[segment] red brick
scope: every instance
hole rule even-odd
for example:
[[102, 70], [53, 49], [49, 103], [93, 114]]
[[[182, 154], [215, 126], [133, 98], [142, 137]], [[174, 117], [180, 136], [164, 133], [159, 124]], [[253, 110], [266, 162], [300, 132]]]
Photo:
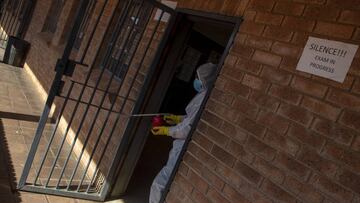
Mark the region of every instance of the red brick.
[[215, 145], [214, 144], [211, 154], [215, 157], [221, 162], [225, 164], [230, 167], [232, 167], [234, 164], [236, 159], [235, 158], [235, 157], [221, 148]]
[[235, 127], [235, 125], [228, 122], [224, 121], [222, 125], [219, 129], [223, 132], [228, 136], [240, 143], [242, 143], [246, 141], [247, 135], [245, 131], [240, 129], [241, 128]]
[[314, 20], [310, 20], [298, 17], [286, 16], [282, 24], [282, 26], [287, 28], [296, 30], [301, 31], [310, 32], [313, 30], [315, 23], [315, 21]]
[[183, 176], [186, 177], [188, 173], [189, 169], [188, 165], [187, 167], [186, 164], [182, 163], [181, 163], [179, 167], [178, 172], [179, 173]]
[[289, 136], [296, 138], [301, 142], [313, 147], [316, 149], [320, 150], [325, 142], [325, 139], [309, 130], [301, 126], [297, 125], [292, 125], [288, 133]]
[[348, 110], [344, 110], [344, 111], [340, 119], [340, 122], [345, 125], [358, 131], [360, 131], [359, 129], [360, 123], [360, 113], [358, 112]]
[[301, 145], [296, 141], [286, 136], [279, 135], [271, 132], [268, 132], [265, 137], [265, 141], [271, 145], [275, 148], [277, 148], [281, 149], [286, 152], [294, 156], [295, 156]]
[[[206, 151], [202, 150], [199, 146], [193, 143], [190, 143], [188, 148], [188, 152], [189, 152], [193, 155], [190, 155], [189, 160], [190, 160], [187, 165], [198, 172], [200, 172], [201, 168], [202, 168], [202, 164], [198, 164], [197, 162], [201, 162], [210, 168], [215, 168], [220, 164], [216, 159], [209, 155]], [[194, 166], [191, 165], [194, 163]]]
[[193, 136], [192, 135], [192, 140], [198, 144], [201, 144], [202, 148], [207, 151], [210, 151], [213, 145], [213, 142], [212, 142], [207, 138], [203, 135], [198, 132], [195, 132]]
[[234, 68], [247, 72], [255, 74], [259, 74], [261, 69], [260, 64], [253, 61], [241, 58], [239, 58]]
[[318, 118], [315, 119], [312, 129], [321, 134], [324, 136], [332, 138], [334, 140], [339, 143], [347, 145], [350, 145], [353, 139], [356, 135], [356, 132], [346, 128], [333, 123], [333, 122], [326, 120]]
[[177, 174], [174, 180], [184, 192], [190, 194], [192, 191], [194, 187], [192, 186], [190, 182], [189, 182], [181, 175]]
[[209, 198], [210, 199], [214, 202], [217, 203], [230, 203], [227, 199], [222, 196], [222, 194], [211, 188], [210, 188], [208, 192], [207, 191], [207, 195]]
[[360, 12], [358, 11], [349, 10], [345, 10], [341, 12], [341, 17], [340, 15], [339, 22], [341, 22], [351, 24], [359, 26], [360, 24], [359, 20], [360, 18]]
[[238, 161], [235, 166], [234, 169], [243, 177], [250, 182], [256, 185], [258, 185], [260, 181], [261, 181], [263, 177], [255, 170], [243, 163], [239, 161]]
[[206, 193], [207, 190], [209, 185], [208, 185], [206, 181], [204, 180], [197, 174], [191, 170], [189, 170], [188, 176], [187, 178], [192, 185], [193, 185], [195, 189], [203, 193]]
[[205, 167], [203, 167], [201, 171], [201, 176], [212, 186], [218, 189], [218, 190], [222, 190], [223, 186], [224, 188], [225, 183], [222, 179], [217, 176], [213, 171], [211, 171]]
[[246, 98], [247, 97], [249, 96], [250, 92], [250, 88], [246, 86], [241, 84], [234, 81], [227, 81], [226, 85], [225, 86], [225, 92], [228, 92], [237, 95], [239, 95]]
[[284, 71], [277, 69], [272, 68], [267, 66], [264, 66], [261, 74], [262, 77], [268, 80], [272, 83], [274, 83], [282, 85], [286, 85], [290, 83], [292, 75]]
[[302, 101], [301, 106], [310, 111], [314, 113], [324, 117], [333, 121], [336, 121], [340, 113], [340, 109], [327, 103], [321, 101], [310, 97], [304, 97], [304, 98]]
[[235, 67], [230, 67], [226, 66], [222, 68], [221, 75], [222, 73], [225, 77], [226, 76], [236, 81], [241, 81], [244, 75], [243, 71], [238, 69]]
[[183, 160], [185, 163], [187, 165], [193, 169], [199, 171], [200, 171], [203, 166], [203, 164], [198, 160], [194, 158], [191, 154], [187, 152], [184, 156]]
[[259, 49], [265, 50], [269, 50], [273, 42], [272, 40], [266, 39], [261, 37], [249, 35], [246, 40], [246, 44], [247, 46]]
[[[228, 66], [234, 66], [236, 63], [238, 59], [238, 56], [231, 53], [229, 53], [225, 60], [225, 64]], [[242, 35], [238, 36], [235, 38], [235, 42], [236, 41], [240, 42], [241, 40], [239, 38], [240, 36], [244, 36]]]
[[359, 10], [360, 8], [360, 2], [352, 0], [328, 0], [327, 3], [327, 4], [335, 7], [351, 9], [355, 9]]
[[250, 10], [246, 10], [243, 15], [244, 19], [247, 21], [253, 21], [255, 20], [256, 12], [257, 11]]
[[237, 98], [234, 103], [233, 106], [233, 110], [236, 111], [240, 111], [240, 112], [245, 114], [246, 115], [250, 118], [255, 118], [257, 114], [258, 110], [258, 107], [255, 105], [248, 102], [249, 101], [241, 98]]
[[323, 98], [325, 95], [328, 88], [328, 87], [307, 79], [300, 77], [295, 77], [291, 85], [292, 85], [292, 87], [298, 90], [307, 94], [309, 94], [316, 97]]
[[231, 104], [232, 104], [234, 100], [234, 96], [230, 94], [228, 94], [222, 91], [215, 88], [212, 90], [211, 97], [212, 98], [216, 100], [216, 101], [221, 102], [226, 105], [231, 106]]
[[258, 105], [274, 112], [278, 107], [280, 105], [280, 101], [268, 95], [261, 93], [262, 92], [253, 91], [251, 95], [249, 100], [252, 102], [256, 103]]
[[206, 110], [205, 110], [202, 115], [202, 120], [208, 123], [213, 126], [218, 128], [221, 127], [222, 123], [223, 122], [218, 122], [222, 120], [219, 117], [212, 113]]
[[227, 167], [220, 165], [214, 171], [221, 177], [229, 184], [233, 186], [237, 186], [239, 187], [244, 181], [240, 176], [239, 174], [234, 171], [234, 169], [231, 169]]
[[352, 145], [352, 149], [356, 151], [360, 152], [360, 136], [356, 136]]
[[296, 194], [300, 199], [305, 200], [307, 201], [305, 202], [322, 202], [323, 198], [324, 199], [322, 195], [315, 190], [312, 186], [305, 184], [301, 182], [296, 179], [289, 176], [287, 176], [285, 181], [284, 186], [292, 192]]
[[360, 80], [358, 79], [357, 79], [354, 84], [351, 90], [351, 92], [358, 94], [360, 94]]
[[244, 117], [240, 117], [240, 118], [237, 122], [238, 125], [248, 132], [256, 136], [261, 137], [264, 135], [266, 129], [264, 127], [249, 119]]
[[246, 199], [234, 189], [231, 187], [227, 185], [225, 185], [224, 190], [223, 189], [224, 195], [232, 202], [236, 202], [249, 203], [251, 202]]
[[[220, 132], [216, 129], [212, 127], [208, 126], [208, 130], [207, 130], [205, 135], [204, 133], [205, 138], [206, 138], [221, 146], [225, 146], [228, 142], [229, 141], [229, 137]], [[202, 143], [198, 143], [201, 144], [202, 146]]]
[[264, 143], [251, 136], [249, 136], [248, 140], [245, 146], [246, 148], [247, 149], [252, 152], [259, 155], [260, 156], [269, 161], [273, 159], [275, 157], [276, 151], [276, 150]]
[[352, 39], [359, 42], [360, 40], [360, 28], [356, 28], [356, 31], [355, 31], [353, 36]]
[[320, 77], [314, 75], [313, 74], [312, 79], [317, 81], [323, 84], [334, 87], [346, 90], [349, 90], [352, 86], [354, 79], [354, 77], [349, 75], [348, 74], [343, 83], [340, 83], [335, 81]]
[[336, 164], [332, 163], [332, 161], [326, 159], [320, 156], [316, 151], [308, 149], [303, 149], [299, 156], [299, 158], [301, 161], [301, 162], [305, 164], [311, 168], [325, 175], [330, 177], [334, 177], [337, 171], [338, 167]]
[[[321, 5], [308, 5], [305, 10], [303, 16], [304, 16], [310, 19], [314, 19], [328, 21], [336, 21], [336, 20], [340, 13], [340, 9], [335, 7], [325, 6]], [[330, 14], [332, 15], [329, 15]]]
[[258, 50], [256, 50], [254, 54], [252, 59], [260, 63], [274, 67], [278, 67], [280, 65], [281, 61], [281, 56], [275, 55], [271, 53], [266, 52]]
[[299, 56], [300, 50], [301, 49], [293, 45], [287, 43], [281, 42], [275, 42], [271, 48], [271, 51], [279, 55], [286, 56], [295, 57], [295, 58]]
[[287, 104], [281, 104], [279, 109], [278, 112], [280, 114], [294, 121], [302, 124], [306, 126], [310, 125], [311, 121], [312, 121], [313, 117], [311, 113], [305, 109], [293, 105]]
[[354, 30], [354, 27], [352, 26], [337, 24], [333, 23], [321, 22], [317, 22], [317, 24], [314, 31], [315, 33], [324, 35], [334, 37], [345, 39], [350, 39]]
[[269, 181], [270, 180], [265, 180], [262, 185], [261, 188], [265, 193], [279, 201], [284, 202], [296, 202], [296, 198], [291, 195], [275, 184]]
[[360, 175], [354, 173], [344, 169], [345, 170], [341, 170], [340, 174], [338, 175], [338, 179], [341, 184], [346, 187], [354, 191], [358, 194], [360, 194], [360, 186], [359, 188], [360, 182]]
[[260, 78], [249, 74], [245, 74], [245, 75], [242, 81], [242, 84], [248, 86], [253, 89], [259, 90], [263, 90], [265, 91], [269, 84], [265, 81], [261, 79]]
[[258, 171], [264, 175], [266, 177], [267, 177], [275, 182], [279, 183], [280, 184], [282, 183], [285, 177], [284, 173], [280, 170], [268, 162], [260, 158], [256, 158], [256, 159], [253, 164], [253, 167]]
[[257, 12], [256, 19], [255, 17], [255, 22], [271, 25], [280, 25], [282, 21], [283, 17], [282, 15], [278, 15], [266, 12]]
[[255, 156], [251, 153], [246, 151], [243, 146], [237, 143], [232, 141], [232, 143], [231, 141], [226, 149], [231, 153], [237, 158], [242, 161], [248, 164], [251, 163]]
[[354, 109], [360, 109], [360, 97], [350, 94], [347, 92], [332, 90], [329, 94], [327, 98], [327, 100], [333, 103], [342, 107], [346, 107]]
[[[193, 202], [202, 203], [210, 203], [212, 202], [208, 199], [207, 198], [207, 197], [196, 190], [193, 190], [192, 195], [191, 193], [191, 198], [195, 201]], [[166, 201], [169, 202], [173, 202], [171, 201]]]
[[295, 32], [295, 33], [291, 41], [293, 45], [294, 44], [298, 46], [303, 47], [304, 47], [307, 41], [308, 41], [309, 33], [303, 32], [299, 31], [301, 32]]
[[315, 175], [311, 178], [310, 183], [312, 184], [317, 188], [323, 192], [327, 195], [331, 197], [340, 202], [347, 202], [351, 201], [353, 196], [351, 192], [345, 189], [339, 185], [324, 177], [317, 175]]
[[257, 121], [268, 128], [280, 134], [284, 134], [287, 130], [289, 126], [289, 122], [285, 119], [281, 117], [276, 114], [271, 112], [261, 111], [259, 114], [258, 119]]
[[273, 12], [278, 13], [284, 14], [287, 15], [296, 15], [298, 16], [302, 14], [305, 6], [303, 5], [305, 4], [293, 3], [295, 2], [279, 1], [281, 2], [277, 2], [273, 11]]
[[249, 5], [248, 9], [259, 11], [271, 11], [275, 3], [274, 0], [251, 0], [250, 4]]
[[230, 120], [230, 121], [235, 120], [237, 119], [238, 115], [238, 113], [232, 110], [232, 108], [228, 106], [221, 104], [223, 103], [215, 102], [215, 101], [211, 99], [212, 100], [208, 100], [207, 105], [208, 106], [206, 106], [209, 111], [215, 114], [223, 119]]
[[291, 88], [285, 86], [272, 85], [269, 91], [269, 94], [275, 97], [277, 97], [287, 102], [294, 104], [298, 104], [300, 101], [302, 97], [302, 95], [298, 93]]
[[295, 2], [299, 2], [309, 4], [323, 4], [327, 1], [325, 0], [294, 0]]
[[282, 27], [278, 26], [267, 26], [264, 31], [263, 36], [268, 38], [280, 41], [288, 42], [291, 41], [292, 35], [293, 37], [293, 32], [291, 31], [287, 28]]
[[307, 179], [311, 172], [306, 166], [289, 156], [283, 153], [279, 153], [276, 158], [274, 163], [280, 168], [286, 170], [297, 177], [303, 180], [307, 180]]
[[252, 34], [253, 35], [261, 36], [262, 33], [265, 27], [266, 26], [252, 21], [244, 21], [240, 27], [240, 33]]
[[360, 154], [357, 152], [352, 151], [348, 150], [344, 150], [344, 154], [341, 160], [344, 163], [354, 170], [356, 171], [360, 171]]
[[242, 57], [250, 59], [254, 52], [254, 49], [248, 46], [246, 46], [237, 42], [235, 42], [232, 47], [231, 50], [233, 52], [234, 52], [240, 56], [242, 56]]

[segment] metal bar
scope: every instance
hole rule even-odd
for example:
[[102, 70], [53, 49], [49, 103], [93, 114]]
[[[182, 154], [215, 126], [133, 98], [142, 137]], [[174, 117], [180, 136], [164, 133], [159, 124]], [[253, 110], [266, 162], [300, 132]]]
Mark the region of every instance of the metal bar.
[[62, 190], [58, 190], [50, 188], [47, 188], [35, 187], [28, 185], [26, 185], [20, 189], [23, 191], [27, 191], [30, 192], [46, 194], [63, 196], [66, 197], [71, 197], [79, 199], [83, 199], [97, 201], [104, 201], [104, 198], [103, 198], [99, 195], [96, 193], [91, 194], [87, 194], [70, 191]]
[[[54, 138], [59, 124], [61, 119], [61, 117], [58, 117], [56, 122], [55, 127], [48, 144], [46, 148], [46, 151], [41, 160], [40, 165], [35, 177], [34, 184], [35, 185], [41, 172], [43, 165], [45, 161], [51, 145]], [[65, 108], [71, 93], [74, 85], [73, 81], [70, 86], [67, 94], [65, 98], [64, 103], [62, 106], [60, 113], [61, 115], [64, 112]]]
[[20, 23], [17, 34], [15, 35], [19, 38], [23, 38], [26, 36], [24, 36], [28, 27], [29, 27], [32, 17], [35, 6], [37, 0], [27, 0], [26, 3], [27, 1], [26, 9], [25, 7], [24, 12], [21, 20]]
[[[79, 102], [77, 102], [75, 106], [75, 109], [72, 114], [69, 122], [64, 134], [63, 141], [66, 139], [68, 131], [69, 131], [71, 125], [74, 118], [75, 113], [76, 113], [78, 108]], [[47, 186], [54, 170], [55, 165], [57, 161], [59, 155], [62, 149], [62, 146], [61, 146], [58, 151], [51, 170], [46, 183], [45, 186]], [[97, 88], [98, 85], [102, 76], [103, 72], [104, 69], [103, 69], [96, 83], [95, 87]], [[85, 84], [87, 84], [89, 80], [91, 75], [91, 71], [89, 71], [89, 72], [86, 79]], [[90, 99], [90, 103], [91, 103], [96, 91], [96, 89], [94, 89]], [[83, 94], [85, 89], [84, 87], [84, 85], [80, 94], [79, 99], [81, 100]], [[112, 39], [116, 39], [117, 37], [117, 32], [114, 32], [112, 38]], [[114, 46], [111, 43], [110, 48], [110, 52], [111, 52]], [[74, 139], [76, 141], [78, 134], [77, 132]], [[72, 150], [68, 153], [71, 154]], [[65, 172], [64, 171], [63, 169], [61, 173]], [[127, 13], [128, 11], [129, 10], [124, 11]], [[89, 106], [87, 106], [87, 110], [88, 110]], [[85, 116], [87, 111], [84, 114]], [[122, 18], [118, 19], [121, 20], [121, 19]], [[73, 143], [72, 146], [74, 143], [73, 141]], [[123, 20], [122, 22], [124, 22]]]
[[[137, 70], [135, 74], [135, 77], [133, 78], [131, 86], [133, 85], [136, 79], [136, 77], [142, 65], [150, 47], [153, 41], [153, 39], [155, 35], [159, 25], [160, 25], [161, 19], [164, 13], [164, 11], [162, 11], [159, 19], [155, 27], [148, 44], [146, 48], [143, 56], [137, 68]], [[115, 130], [115, 129], [120, 117], [120, 115], [118, 115], [115, 123], [111, 131], [110, 136], [111, 138]], [[102, 191], [107, 191], [109, 188], [109, 184], [108, 177], [106, 181], [105, 179], [105, 184], [102, 189]], [[103, 160], [104, 152], [106, 151], [106, 147], [104, 147], [103, 153], [101, 154], [98, 165], [96, 165], [99, 166], [101, 161]], [[88, 187], [87, 192], [89, 192], [90, 187], [92, 183], [94, 180], [95, 174], [98, 172], [95, 172], [92, 178]], [[112, 166], [110, 168], [110, 177], [112, 174], [114, 170], [115, 172], [114, 162], [112, 162]], [[123, 103], [123, 104], [120, 111], [122, 111], [125, 106], [125, 103]], [[131, 91], [131, 88], [129, 88], [129, 90], [127, 93], [127, 95], [129, 95]], [[107, 142], [106, 146], [109, 144], [110, 139], [108, 139], [108, 144]], [[97, 168], [95, 171], [99, 170], [98, 169], [98, 167]]]
[[[93, 39], [94, 35], [96, 31], [96, 29], [100, 22], [100, 20], [107, 4], [108, 0], [106, 0], [104, 3], [98, 18], [97, 18], [94, 28], [91, 33], [90, 36], [90, 37], [84, 50], [80, 62], [83, 63], [87, 52], [90, 46], [91, 42]], [[106, 34], [107, 33], [103, 34], [106, 35]], [[114, 12], [115, 14], [115, 11]]]
[[[86, 136], [83, 146], [83, 147], [79, 156], [79, 160], [76, 165], [74, 169], [68, 185], [67, 189], [69, 189], [71, 183], [74, 177], [79, 164], [88, 141], [90, 139], [91, 133], [92, 131], [98, 116], [100, 112], [100, 109], [98, 108], [95, 114], [95, 116], [93, 120], [91, 126], [90, 124], [90, 129]], [[100, 106], [102, 106], [105, 100], [107, 94], [110, 87], [115, 74], [112, 74], [112, 75], [108, 83], [104, 94], [101, 99]], [[127, 45], [129, 37], [131, 34], [130, 32], [127, 37], [123, 40]], [[116, 95], [118, 95], [121, 87], [122, 85], [123, 80], [122, 80], [117, 91]], [[118, 60], [114, 66], [118, 66], [121, 60]], [[111, 106], [111, 110], [115, 104], [115, 101]], [[82, 125], [81, 125], [78, 130], [78, 132], [80, 132]], [[59, 180], [61, 180], [62, 176], [60, 174], [60, 178]], [[135, 8], [132, 12], [132, 15], [135, 10]], [[84, 115], [83, 119], [87, 118]], [[65, 162], [65, 167], [67, 164], [67, 162]], [[138, 11], [139, 14], [140, 10], [140, 8]], [[111, 112], [111, 111], [109, 111], [109, 115]], [[86, 114], [87, 113], [83, 114], [86, 115]], [[59, 183], [61, 181], [57, 182]], [[124, 48], [123, 51], [125, 50]]]
[[[9, 31], [10, 36], [13, 33], [14, 25], [18, 23], [17, 21], [19, 20], [19, 16], [21, 9], [22, 5], [23, 7], [24, 0], [21, 0], [21, 1], [17, 8], [16, 7], [15, 15], [12, 20], [11, 27], [10, 25]], [[16, 28], [18, 26], [15, 26], [15, 30]]]
[[[90, 129], [87, 134], [83, 146], [82, 150], [79, 156], [79, 160], [81, 160], [83, 154], [89, 140], [96, 121], [100, 112], [100, 109], [98, 108], [94, 118], [91, 125]], [[104, 102], [106, 97], [106, 93], [107, 93], [111, 85], [113, 79], [115, 75], [115, 72], [111, 77], [106, 89], [105, 93], [101, 100], [100, 105], [101, 106], [102, 106]], [[72, 181], [75, 175], [80, 162], [81, 161], [78, 161], [74, 169], [68, 184], [67, 190], [69, 190]], [[110, 111], [108, 111], [107, 115], [104, 122], [103, 126], [105, 125], [106, 127], [106, 124], [111, 114], [111, 112], [116, 102], [116, 98], [115, 101], [111, 105]], [[114, 66], [116, 67], [123, 61], [125, 48], [124, 49], [123, 47], [121, 54], [120, 52], [120, 57], [121, 57]], [[124, 47], [127, 47], [130, 41], [129, 39], [132, 33], [130, 31], [127, 36], [124, 40], [125, 44]], [[124, 79], [122, 79], [116, 91], [115, 90], [117, 96], [120, 92]], [[144, 2], [144, 0], [143, 0], [137, 12], [136, 17], [138, 17], [141, 11], [141, 8]], [[136, 22], [134, 19], [131, 30], [134, 29]], [[78, 187], [78, 191], [81, 186], [81, 183]], [[126, 71], [125, 76], [128, 70], [128, 69], [127, 67]], [[102, 136], [98, 136], [99, 139]], [[126, 102], [126, 98], [125, 101], [123, 102]]]
[[[39, 121], [38, 127], [27, 159], [17, 188], [22, 188], [25, 184], [31, 168], [38, 146], [50, 112], [51, 107], [53, 103], [62, 78], [62, 76], [65, 70], [65, 65], [64, 67], [59, 68], [56, 74], [47, 99], [43, 112]], [[81, 5], [77, 12], [77, 16], [71, 32], [70, 36], [63, 53], [62, 60], [63, 62], [67, 61], [70, 55], [75, 39], [77, 33], [79, 29], [80, 23], [83, 18], [86, 7], [88, 5], [88, 1], [82, 0]]]

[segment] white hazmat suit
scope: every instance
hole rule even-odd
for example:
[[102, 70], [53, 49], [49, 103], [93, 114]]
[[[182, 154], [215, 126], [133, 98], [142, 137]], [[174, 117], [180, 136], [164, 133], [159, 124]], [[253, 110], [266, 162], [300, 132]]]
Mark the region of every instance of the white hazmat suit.
[[211, 63], [207, 63], [198, 67], [197, 71], [197, 75], [202, 84], [202, 88], [200, 92], [195, 96], [187, 106], [185, 110], [186, 114], [181, 122], [176, 125], [169, 128], [169, 136], [170, 136], [176, 139], [173, 142], [173, 146], [169, 154], [168, 160], [166, 164], [158, 174], [152, 183], [149, 200], [150, 203], [159, 203], [164, 192], [165, 187], [170, 178], [170, 176], [174, 168], [186, 139], [191, 130], [193, 123], [203, 101], [205, 97], [210, 84], [216, 79], [215, 71], [216, 69], [216, 65]]

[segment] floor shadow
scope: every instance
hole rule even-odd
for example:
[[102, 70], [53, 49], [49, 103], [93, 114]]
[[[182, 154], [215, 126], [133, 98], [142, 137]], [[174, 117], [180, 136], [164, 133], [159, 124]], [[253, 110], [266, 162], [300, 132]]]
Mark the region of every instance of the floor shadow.
[[[0, 118], [3, 118], [12, 119], [26, 121], [35, 122], [39, 122], [40, 118], [40, 116], [26, 114], [22, 114], [18, 113], [8, 112], [0, 111]], [[55, 123], [55, 120], [52, 118], [48, 118], [47, 123]]]
[[9, 145], [5, 135], [5, 132], [2, 120], [0, 118], [0, 202], [21, 202], [20, 194], [17, 192], [16, 187], [17, 183], [16, 182], [16, 176], [14, 167], [12, 163], [11, 156], [10, 157]]

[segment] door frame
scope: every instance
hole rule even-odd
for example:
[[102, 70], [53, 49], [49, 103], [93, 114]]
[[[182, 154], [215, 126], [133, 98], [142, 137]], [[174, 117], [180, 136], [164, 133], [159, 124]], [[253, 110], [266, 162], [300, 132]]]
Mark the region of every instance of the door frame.
[[[219, 63], [217, 67], [216, 74], [218, 75], [222, 67], [232, 45], [239, 28], [242, 21], [242, 17], [227, 16], [189, 9], [176, 9], [175, 24], [168, 40], [161, 55], [161, 61], [155, 71], [153, 78], [151, 78], [150, 86], [145, 96], [146, 99], [141, 108], [143, 113], [151, 113], [158, 112], [160, 108], [175, 71], [174, 65], [178, 59], [181, 49], [177, 50], [176, 52], [166, 53], [166, 50], [179, 46], [183, 41], [187, 39], [190, 33], [181, 33], [180, 38], [176, 38], [177, 31], [180, 31], [187, 28], [179, 27], [182, 20], [187, 17], [213, 22], [215, 21], [233, 26], [233, 31], [223, 52]], [[111, 199], [117, 198], [124, 194], [127, 188], [145, 145], [151, 124], [151, 119], [146, 117], [137, 119], [136, 124], [133, 125], [133, 129], [129, 136], [129, 147], [123, 165], [119, 166], [116, 180], [112, 188]], [[180, 157], [176, 164], [166, 188], [165, 192], [161, 200], [164, 201], [167, 193], [177, 171], [182, 158], [185, 152], [200, 118], [213, 87], [212, 84], [202, 104], [198, 114], [195, 119], [193, 127], [180, 154]]]

